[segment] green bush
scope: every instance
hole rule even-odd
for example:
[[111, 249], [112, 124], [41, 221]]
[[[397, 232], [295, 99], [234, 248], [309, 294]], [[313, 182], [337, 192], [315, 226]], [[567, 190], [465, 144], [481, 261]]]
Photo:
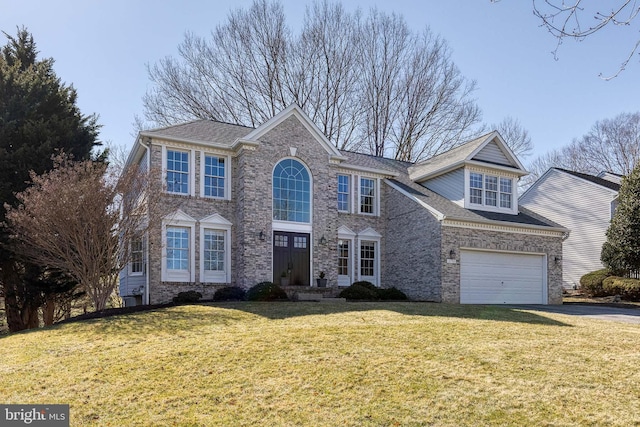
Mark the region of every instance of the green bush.
[[379, 298], [378, 293], [376, 289], [371, 289], [365, 286], [361, 285], [356, 282], [340, 292], [339, 297], [344, 298], [348, 300], [378, 300]]
[[580, 281], [581, 289], [585, 292], [590, 296], [595, 297], [608, 296], [613, 295], [604, 290], [603, 286], [603, 282], [610, 274], [608, 269], [602, 269], [588, 273], [581, 277]]
[[392, 300], [399, 301], [409, 299], [405, 293], [394, 287], [391, 288], [381, 288], [377, 290], [378, 295], [380, 300]]
[[252, 301], [267, 301], [288, 300], [288, 297], [285, 291], [279, 286], [271, 282], [265, 281], [258, 284], [252, 287], [246, 292], [246, 296], [247, 300]]
[[179, 304], [189, 303], [193, 303], [198, 302], [203, 295], [199, 292], [191, 290], [192, 291], [179, 292], [177, 296], [173, 298], [173, 302]]
[[219, 289], [214, 293], [213, 300], [216, 301], [244, 301], [246, 298], [246, 292], [243, 288], [236, 286], [228, 286]]
[[633, 301], [640, 301], [640, 280], [636, 279], [619, 277], [617, 276], [609, 276], [603, 282], [603, 289], [611, 295], [620, 295], [623, 299]]
[[350, 286], [356, 285], [375, 291], [376, 291], [380, 288], [377, 287], [372, 283], [368, 281], [357, 281], [351, 284], [353, 285]]

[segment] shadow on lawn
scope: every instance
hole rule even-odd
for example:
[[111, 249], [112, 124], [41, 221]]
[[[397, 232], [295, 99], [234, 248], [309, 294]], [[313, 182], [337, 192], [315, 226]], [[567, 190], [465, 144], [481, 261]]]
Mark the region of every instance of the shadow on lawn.
[[[409, 316], [422, 316], [522, 323], [555, 326], [572, 326], [553, 319], [513, 307], [486, 305], [461, 305], [420, 302], [349, 302], [345, 303], [307, 302], [230, 302], [226, 303], [202, 303], [191, 305], [179, 305], [171, 304], [111, 309], [75, 317], [44, 329], [56, 329], [62, 325], [82, 321], [93, 323], [97, 332], [138, 335], [163, 333], [174, 334], [181, 331], [237, 324], [247, 320], [247, 313], [264, 318], [275, 320], [309, 316], [340, 314], [353, 312], [390, 311]], [[43, 329], [35, 329], [19, 333], [36, 332]]]
[[534, 324], [571, 327], [572, 325], [530, 312], [525, 312], [517, 308], [494, 305], [466, 305], [418, 302], [351, 302], [343, 303], [297, 302], [284, 302], [250, 303], [237, 303], [215, 304], [215, 306], [242, 311], [271, 319], [282, 319], [313, 315], [326, 315], [353, 312], [380, 311], [392, 311], [400, 314], [412, 316], [449, 317], [457, 318]]

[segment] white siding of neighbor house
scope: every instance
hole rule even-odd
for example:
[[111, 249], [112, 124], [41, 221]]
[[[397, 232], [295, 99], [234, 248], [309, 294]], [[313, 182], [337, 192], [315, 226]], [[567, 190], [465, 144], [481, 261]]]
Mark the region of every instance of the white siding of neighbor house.
[[511, 165], [512, 163], [505, 155], [502, 151], [494, 141], [492, 141], [479, 151], [473, 158], [473, 160], [484, 161], [496, 164]]
[[464, 189], [465, 185], [464, 178], [464, 168], [460, 168], [453, 171], [439, 176], [422, 183], [423, 186], [462, 206], [464, 205]]
[[137, 275], [133, 276], [128, 274], [128, 268], [125, 268], [120, 274], [119, 291], [121, 297], [135, 295], [142, 295], [143, 290], [146, 283], [146, 279], [144, 275]]
[[585, 274], [603, 267], [600, 258], [601, 248], [606, 239], [605, 234], [611, 220], [611, 203], [617, 193], [614, 191], [564, 172], [553, 169], [546, 174], [520, 198], [519, 204], [569, 229], [571, 234], [563, 244], [563, 287], [572, 288], [579, 286], [579, 280]]

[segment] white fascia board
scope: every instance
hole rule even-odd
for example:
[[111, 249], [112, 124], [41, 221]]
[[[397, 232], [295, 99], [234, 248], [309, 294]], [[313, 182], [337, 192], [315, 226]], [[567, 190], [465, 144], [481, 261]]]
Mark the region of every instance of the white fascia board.
[[387, 177], [398, 177], [399, 173], [381, 169], [345, 164], [344, 163], [339, 165], [340, 168], [352, 171], [370, 173], [379, 175]]
[[142, 132], [141, 131], [140, 136], [145, 136], [157, 141], [162, 141], [179, 143], [202, 146], [204, 147], [224, 149], [225, 150], [232, 150], [234, 146], [230, 146], [227, 144], [204, 141], [186, 138], [172, 137], [174, 136], [156, 135], [150, 133]]
[[530, 174], [526, 170], [522, 169], [505, 166], [474, 160], [465, 160], [465, 165], [473, 166], [486, 169], [493, 170], [498, 170], [510, 173], [521, 177]]

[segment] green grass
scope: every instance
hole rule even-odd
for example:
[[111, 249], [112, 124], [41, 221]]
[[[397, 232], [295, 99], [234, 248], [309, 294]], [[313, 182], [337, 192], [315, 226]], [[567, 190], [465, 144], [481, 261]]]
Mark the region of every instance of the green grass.
[[640, 425], [640, 326], [504, 308], [417, 303], [238, 303], [230, 304], [184, 306], [57, 326], [0, 337], [0, 403], [67, 403], [71, 405], [71, 425], [127, 426], [132, 425], [231, 426], [351, 426], [614, 425]]

